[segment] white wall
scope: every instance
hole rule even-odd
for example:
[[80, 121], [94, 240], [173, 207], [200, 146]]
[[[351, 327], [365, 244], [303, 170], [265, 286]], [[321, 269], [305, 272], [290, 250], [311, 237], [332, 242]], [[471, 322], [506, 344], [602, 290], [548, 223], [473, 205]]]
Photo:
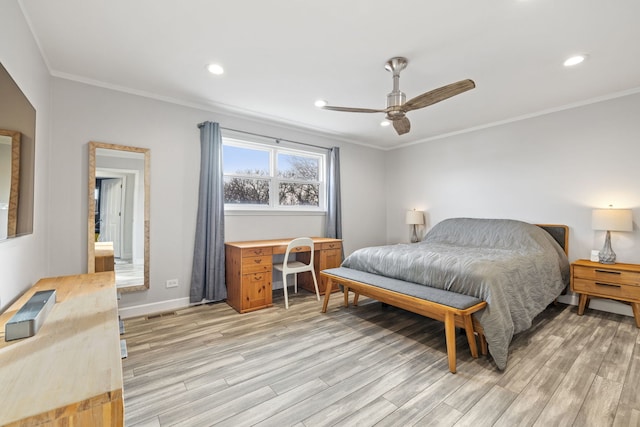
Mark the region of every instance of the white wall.
[[[189, 294], [197, 202], [200, 153], [199, 131], [195, 125], [206, 120], [217, 121], [225, 127], [330, 147], [336, 145], [341, 147], [344, 239], [347, 253], [358, 247], [385, 242], [386, 213], [383, 188], [384, 152], [330, 140], [322, 136], [214, 113], [61, 79], [53, 78], [53, 148], [51, 159], [51, 230], [53, 247], [64, 247], [65, 251], [51, 251], [51, 275], [73, 274], [86, 271], [87, 171], [88, 141], [94, 141], [151, 148], [150, 291], [122, 295], [120, 306], [125, 315], [157, 311], [185, 304]], [[227, 241], [308, 235], [322, 235], [324, 218], [320, 216], [243, 216], [226, 217], [225, 237]], [[180, 287], [167, 289], [164, 282], [169, 279], [178, 279]]]
[[17, 2], [13, 0], [5, 0], [0, 3], [0, 14], [2, 21], [0, 28], [0, 61], [29, 100], [36, 110], [34, 228], [33, 234], [0, 242], [0, 312], [40, 278], [46, 275], [48, 266], [48, 247], [47, 228], [48, 188], [50, 120], [50, 77], [34, 40], [30, 32]]
[[560, 223], [570, 226], [569, 259], [589, 258], [591, 249], [601, 249], [605, 233], [591, 230], [591, 209], [605, 208], [610, 204], [617, 208], [634, 208], [634, 226], [633, 233], [612, 233], [612, 245], [619, 262], [640, 263], [640, 139], [640, 94], [628, 96], [499, 126], [407, 147], [390, 152], [387, 161], [387, 242], [409, 241], [409, 227], [404, 224], [404, 211], [414, 208], [426, 211], [427, 220], [426, 229], [451, 216], [510, 218], [536, 223]]

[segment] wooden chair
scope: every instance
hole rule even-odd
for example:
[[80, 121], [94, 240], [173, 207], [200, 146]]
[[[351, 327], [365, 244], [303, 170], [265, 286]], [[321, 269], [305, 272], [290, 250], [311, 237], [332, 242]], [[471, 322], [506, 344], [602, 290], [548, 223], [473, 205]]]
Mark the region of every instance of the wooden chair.
[[[287, 247], [283, 263], [277, 264], [273, 264], [273, 268], [282, 272], [283, 280], [285, 303], [285, 309], [289, 308], [288, 300], [287, 277], [290, 274], [294, 274], [294, 290], [297, 294], [297, 273], [309, 271], [311, 272], [313, 279], [317, 300], [320, 301], [320, 297], [319, 293], [318, 284], [314, 269], [314, 244], [312, 239], [307, 237], [300, 237], [292, 240]], [[310, 252], [309, 263], [307, 264], [300, 261], [290, 261], [289, 258], [290, 253], [294, 253], [306, 251], [307, 246]]]

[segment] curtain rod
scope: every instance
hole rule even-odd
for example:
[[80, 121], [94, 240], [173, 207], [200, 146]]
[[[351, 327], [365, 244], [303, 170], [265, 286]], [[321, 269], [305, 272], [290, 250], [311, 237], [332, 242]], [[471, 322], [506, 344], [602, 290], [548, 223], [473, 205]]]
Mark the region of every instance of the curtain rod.
[[[290, 140], [282, 138], [279, 138], [267, 135], [249, 132], [220, 126], [220, 129], [254, 136], [267, 138], [275, 140], [276, 143], [280, 143], [282, 141], [296, 144], [306, 146], [322, 149], [329, 151], [332, 149], [317, 145]], [[204, 122], [198, 124], [198, 128], [202, 127], [204, 124]]]

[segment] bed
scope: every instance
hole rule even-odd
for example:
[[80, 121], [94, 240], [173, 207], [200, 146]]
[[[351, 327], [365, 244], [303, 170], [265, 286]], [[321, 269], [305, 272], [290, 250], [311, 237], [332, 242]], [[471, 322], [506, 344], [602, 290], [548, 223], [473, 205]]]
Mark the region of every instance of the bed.
[[364, 248], [354, 252], [343, 261], [342, 267], [475, 297], [487, 303], [486, 307], [473, 315], [478, 331], [484, 335], [490, 353], [499, 369], [506, 369], [509, 345], [514, 335], [529, 328], [534, 318], [559, 296], [569, 283], [570, 269], [566, 251], [567, 245], [567, 226], [540, 226], [516, 220], [496, 219], [452, 218], [442, 221], [431, 229], [421, 242]]

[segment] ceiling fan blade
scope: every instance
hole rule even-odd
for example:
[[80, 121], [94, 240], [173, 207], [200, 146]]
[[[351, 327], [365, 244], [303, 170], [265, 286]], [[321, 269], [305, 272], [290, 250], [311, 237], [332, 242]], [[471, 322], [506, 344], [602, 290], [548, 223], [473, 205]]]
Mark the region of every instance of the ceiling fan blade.
[[386, 110], [375, 109], [361, 108], [342, 107], [332, 106], [325, 106], [320, 108], [333, 111], [347, 112], [370, 113], [386, 112]]
[[402, 110], [405, 112], [422, 108], [439, 102], [469, 90], [475, 88], [475, 83], [469, 79], [458, 81], [458, 82], [447, 85], [419, 95], [411, 99], [402, 105]]
[[409, 132], [410, 130], [410, 122], [408, 118], [407, 117], [403, 117], [398, 119], [393, 120], [393, 126], [399, 136]]

